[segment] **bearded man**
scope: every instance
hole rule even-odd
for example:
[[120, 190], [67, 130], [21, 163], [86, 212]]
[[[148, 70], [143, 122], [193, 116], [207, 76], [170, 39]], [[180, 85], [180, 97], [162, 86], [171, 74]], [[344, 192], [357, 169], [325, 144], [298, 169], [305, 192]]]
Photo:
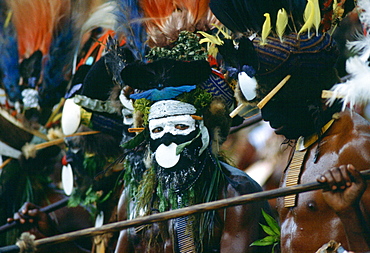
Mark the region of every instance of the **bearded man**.
[[[119, 220], [132, 219], [143, 216], [216, 200], [234, 197], [254, 192], [261, 191], [261, 187], [245, 173], [221, 161], [214, 148], [219, 145], [228, 133], [229, 119], [228, 110], [221, 98], [213, 98], [212, 94], [198, 87], [173, 98], [153, 101], [146, 99], [137, 99], [134, 106], [144, 117], [144, 130], [133, 139], [145, 140], [126, 156], [124, 183], [124, 189], [119, 204]], [[174, 219], [121, 231], [116, 251], [121, 253], [130, 252], [266, 252], [266, 247], [249, 246], [251, 243], [264, 237], [259, 223], [263, 223], [262, 208], [265, 212], [270, 213], [267, 201], [243, 205]], [[206, 61], [183, 62], [172, 60], [160, 60], [162, 61], [145, 64], [145, 69], [160, 70], [162, 74], [156, 73], [152, 75], [160, 78], [156, 82], [167, 87], [168, 83], [176, 79], [178, 84], [189, 84], [207, 83], [212, 74]], [[128, 83], [130, 82], [125, 75], [135, 75], [135, 67], [128, 66], [122, 78]], [[185, 73], [189, 73], [189, 69], [193, 73], [187, 80], [179, 79]], [[160, 92], [166, 93], [165, 89], [155, 89]], [[167, 75], [171, 69], [177, 72]], [[135, 86], [134, 82], [129, 84]]]

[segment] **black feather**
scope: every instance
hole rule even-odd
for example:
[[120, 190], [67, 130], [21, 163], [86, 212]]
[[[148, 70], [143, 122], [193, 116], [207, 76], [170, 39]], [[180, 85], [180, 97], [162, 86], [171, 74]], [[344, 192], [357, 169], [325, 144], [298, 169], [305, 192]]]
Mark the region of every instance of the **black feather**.
[[245, 64], [253, 67], [254, 69], [258, 69], [258, 57], [253, 45], [252, 41], [251, 41], [246, 37], [242, 37], [236, 40], [238, 44], [235, 46], [233, 41], [231, 40], [224, 39], [224, 44], [218, 47], [219, 51], [223, 58], [226, 64], [233, 67], [238, 69], [239, 72]]
[[191, 85], [198, 84], [208, 79], [208, 78], [211, 73], [211, 69], [208, 62], [203, 60], [193, 61], [188, 62], [169, 59], [163, 59], [146, 64], [141, 62], [139, 63], [134, 63], [126, 66], [121, 73], [121, 77], [125, 84], [135, 89], [146, 90], [156, 88], [158, 89], [166, 87], [176, 87], [184, 85]]
[[272, 22], [274, 23], [276, 19], [277, 12], [282, 6], [281, 0], [263, 0], [265, 1], [257, 0], [211, 0], [209, 5], [212, 11], [217, 18], [219, 20], [230, 30], [235, 33], [258, 32], [260, 31], [265, 20], [264, 14], [269, 12]]

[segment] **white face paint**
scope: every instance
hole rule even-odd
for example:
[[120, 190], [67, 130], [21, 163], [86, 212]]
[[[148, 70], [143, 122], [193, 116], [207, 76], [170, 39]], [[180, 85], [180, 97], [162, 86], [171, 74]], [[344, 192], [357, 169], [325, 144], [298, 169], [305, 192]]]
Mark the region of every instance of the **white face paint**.
[[130, 109], [123, 108], [122, 110], [123, 120], [123, 124], [126, 125], [131, 126], [134, 122], [133, 115], [133, 111], [129, 110]]
[[153, 119], [149, 121], [149, 125], [150, 135], [153, 140], [155, 140], [162, 137], [166, 133], [170, 133], [173, 135], [187, 135], [189, 134], [196, 129], [196, 121], [189, 115], [180, 115], [178, 116], [173, 116], [162, 118], [157, 119]]
[[[181, 135], [185, 136], [189, 134], [196, 129], [196, 123], [194, 119], [189, 115], [180, 115], [176, 116], [171, 116], [157, 119], [153, 119], [149, 121], [149, 127], [151, 139], [155, 140], [163, 137], [167, 133], [174, 135]], [[171, 143], [167, 146], [163, 144], [160, 145], [155, 152], [155, 158], [157, 162], [161, 167], [168, 168], [172, 168], [178, 163], [180, 159], [180, 155], [175, 153], [178, 145], [175, 143]]]
[[132, 101], [126, 98], [123, 92], [123, 90], [122, 89], [119, 98], [121, 102], [124, 107], [122, 110], [123, 120], [123, 124], [128, 126], [132, 125], [134, 121], [133, 117], [133, 113], [134, 109], [132, 103]]

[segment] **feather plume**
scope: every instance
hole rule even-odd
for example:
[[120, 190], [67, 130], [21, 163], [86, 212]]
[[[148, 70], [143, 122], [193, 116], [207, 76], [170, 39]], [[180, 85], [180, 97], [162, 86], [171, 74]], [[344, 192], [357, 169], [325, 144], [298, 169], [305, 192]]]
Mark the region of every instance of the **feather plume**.
[[313, 8], [314, 16], [313, 24], [316, 29], [316, 34], [318, 37], [319, 33], [319, 29], [321, 21], [321, 16], [320, 12], [319, 1], [317, 0], [313, 0], [314, 6]]
[[53, 37], [53, 33], [60, 23], [65, 17], [64, 15], [70, 11], [70, 4], [69, 0], [54, 1], [44, 0], [32, 1], [24, 0], [14, 1], [8, 0], [7, 2], [13, 13], [12, 20], [17, 32], [18, 40], [19, 55], [21, 60], [32, 55], [33, 51], [34, 52], [40, 49], [44, 56], [48, 53], [51, 43]]
[[71, 10], [72, 12], [72, 17], [76, 31], [80, 31], [85, 22], [89, 19], [93, 12], [97, 10], [100, 6], [102, 6], [105, 1], [106, 0], [72, 0], [71, 2], [72, 6]]
[[94, 9], [89, 17], [86, 22], [82, 25], [81, 30], [81, 35], [91, 31], [96, 28], [101, 27], [110, 30], [114, 30], [117, 25], [114, 13], [114, 11], [117, 7], [117, 6], [116, 2], [112, 1], [103, 4]]
[[283, 8], [278, 11], [276, 25], [276, 32], [279, 37], [281, 42], [283, 41], [283, 37], [286, 27], [288, 23], [288, 16], [286, 10]]
[[355, 41], [348, 41], [346, 45], [348, 49], [352, 52], [356, 54], [359, 54], [360, 59], [363, 61], [365, 61], [369, 59], [370, 55], [370, 36], [366, 36], [358, 34], [356, 37], [359, 39]]
[[265, 45], [266, 44], [266, 40], [271, 31], [271, 21], [269, 13], [266, 13], [264, 14], [265, 18], [266, 18], [264, 23], [262, 27], [261, 44], [261, 45]]
[[15, 33], [11, 23], [6, 24], [6, 20], [8, 20], [10, 16], [10, 12], [8, 12], [4, 2], [0, 3], [0, 53], [1, 51], [0, 60], [0, 83], [2, 83], [4, 89], [5, 89], [7, 97], [11, 102], [15, 102], [21, 100], [21, 95], [20, 86], [18, 85], [19, 79], [18, 49], [18, 46]]
[[209, 5], [210, 0], [173, 0], [176, 7], [188, 14], [186, 19], [188, 24], [186, 30], [191, 31], [205, 31], [210, 30], [210, 24], [214, 24], [218, 23], [217, 19], [214, 16], [210, 10]]
[[117, 26], [115, 29], [116, 34], [118, 38], [124, 38], [126, 41], [126, 45], [131, 49], [135, 56], [139, 60], [144, 60], [146, 44], [145, 43], [147, 34], [143, 25], [143, 14], [141, 9], [137, 0], [117, 0], [117, 8], [115, 13]]
[[39, 90], [40, 102], [41, 107], [51, 107], [59, 102], [60, 98], [64, 96], [68, 80], [66, 78], [67, 74], [68, 74], [72, 67], [74, 49], [76, 48], [74, 37], [73, 26], [72, 22], [70, 22], [65, 24], [63, 30], [56, 34], [53, 39], [49, 51], [47, 59], [46, 57], [43, 73], [43, 80], [42, 85]]
[[312, 27], [314, 23], [315, 17], [314, 4], [312, 0], [308, 0], [305, 10], [304, 15], [305, 24], [302, 26], [298, 33], [298, 35], [302, 33], [303, 32], [307, 31], [309, 36], [310, 36], [310, 30]]
[[332, 89], [333, 93], [332, 97], [328, 101], [329, 106], [334, 102], [337, 97], [341, 97], [343, 102], [343, 111], [347, 103], [352, 108], [356, 105], [364, 105], [370, 102], [370, 87], [369, 89], [370, 72], [369, 61], [362, 61], [359, 57], [355, 56], [348, 59], [346, 65], [346, 71], [350, 74], [350, 78], [346, 82], [335, 85]]
[[149, 37], [149, 46], [165, 47], [169, 45], [178, 38], [179, 33], [184, 30], [192, 32], [197, 31], [209, 31], [214, 25], [219, 23], [210, 10], [208, 5], [210, 0], [175, 0], [169, 1], [162, 0], [158, 1], [148, 0], [142, 0], [140, 3], [145, 15], [147, 30]]
[[[348, 42], [347, 45], [348, 49], [353, 52], [356, 56], [349, 58], [346, 63], [346, 70], [349, 75], [349, 77], [346, 82], [335, 85], [331, 90], [333, 91], [331, 98], [329, 98], [327, 103], [331, 105], [338, 97], [342, 98], [343, 104], [343, 110], [347, 104], [352, 108], [356, 105], [364, 105], [370, 102], [370, 88], [369, 84], [370, 74], [369, 60], [370, 54], [370, 36], [368, 33], [365, 35], [357, 35], [357, 41]], [[370, 27], [370, 2], [361, 0], [362, 1], [358, 1], [358, 9], [363, 10], [359, 17], [365, 30]]]

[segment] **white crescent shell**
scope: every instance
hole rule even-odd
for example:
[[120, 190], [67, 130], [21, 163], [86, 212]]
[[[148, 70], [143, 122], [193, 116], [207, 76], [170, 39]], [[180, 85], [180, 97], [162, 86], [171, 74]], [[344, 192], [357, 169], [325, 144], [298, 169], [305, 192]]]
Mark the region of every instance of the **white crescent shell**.
[[74, 179], [73, 172], [72, 168], [70, 164], [67, 165], [62, 167], [62, 186], [64, 191], [67, 196], [70, 196], [73, 190], [74, 183]]
[[180, 155], [176, 155], [176, 151], [177, 145], [178, 144], [172, 143], [168, 146], [162, 144], [158, 147], [155, 153], [155, 158], [157, 162], [161, 167], [166, 168], [171, 168], [175, 166], [178, 162], [180, 158]]
[[255, 98], [256, 94], [256, 90], [257, 82], [255, 78], [254, 77], [252, 78], [248, 76], [245, 72], [240, 72], [238, 75], [238, 81], [240, 89], [247, 100], [251, 100]]
[[72, 134], [76, 132], [80, 124], [81, 120], [81, 113], [80, 106], [74, 103], [72, 99], [67, 99], [64, 104], [63, 110], [62, 112], [61, 125], [64, 135], [68, 135]]
[[104, 223], [104, 213], [102, 210], [97, 216], [95, 220], [95, 227], [101, 227]]

